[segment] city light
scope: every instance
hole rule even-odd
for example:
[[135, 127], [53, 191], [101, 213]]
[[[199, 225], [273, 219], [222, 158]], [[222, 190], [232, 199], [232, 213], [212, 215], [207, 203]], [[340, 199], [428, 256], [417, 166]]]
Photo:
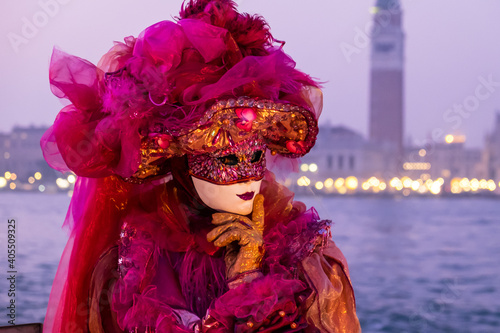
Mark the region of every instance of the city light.
[[[468, 177], [460, 178], [456, 177], [451, 180], [450, 185], [450, 189], [451, 193], [455, 194], [459, 194], [463, 192], [477, 192], [483, 190], [487, 190], [493, 192], [497, 189], [497, 185], [493, 179], [488, 180], [484, 179], [479, 180], [476, 178], [469, 179]], [[436, 194], [440, 193], [445, 182], [443, 178], [438, 178], [432, 185], [430, 189], [432, 193]]]
[[462, 192], [462, 189], [460, 185], [461, 179], [459, 178], [453, 178], [451, 181], [451, 192], [454, 194], [458, 194]]
[[330, 188], [334, 185], [334, 180], [331, 178], [329, 178], [325, 180], [324, 185], [325, 187], [329, 189]]
[[353, 190], [357, 189], [358, 185], [358, 181], [356, 177], [352, 176], [351, 176], [347, 178], [346, 178], [345, 182], [347, 189], [352, 190]]
[[300, 186], [309, 186], [311, 182], [310, 179], [305, 176], [300, 177], [297, 181], [297, 185]]
[[371, 177], [368, 181], [369, 184], [374, 187], [378, 187], [380, 184], [380, 180], [375, 177]]
[[71, 174], [67, 177], [67, 179], [70, 184], [74, 184], [76, 182], [76, 178], [75, 175]]
[[313, 173], [318, 171], [318, 167], [317, 164], [313, 163], [310, 164], [310, 165], [303, 163], [305, 164], [301, 164], [300, 169], [302, 172], [306, 172], [308, 171], [313, 172]]
[[313, 163], [309, 165], [309, 171], [314, 173], [315, 172], [319, 171], [318, 170], [318, 168], [317, 164]]
[[488, 180], [488, 189], [493, 192], [494, 191], [496, 190], [496, 185], [494, 180]]
[[431, 164], [429, 163], [412, 163], [406, 162], [408, 163], [404, 163], [403, 167], [404, 169], [409, 171], [412, 170], [430, 170], [431, 168]]
[[497, 184], [496, 186], [495, 181], [491, 180], [491, 184], [488, 180], [488, 190], [490, 190], [492, 192], [496, 190], [497, 188]]
[[[362, 183], [361, 188], [366, 191], [372, 188], [373, 192], [375, 193], [379, 193], [380, 191], [384, 191], [386, 190], [388, 186], [386, 182], [376, 177], [372, 177]], [[394, 177], [388, 184], [392, 187], [396, 187], [397, 183], [400, 182], [398, 178]]]
[[[413, 179], [407, 176], [385, 179], [379, 176], [374, 176], [362, 179], [352, 176], [345, 178], [327, 178], [321, 181], [316, 179], [303, 176], [296, 180], [296, 185], [303, 187], [314, 186], [314, 189], [327, 193], [352, 194], [368, 191], [373, 194], [385, 192], [395, 195], [400, 192], [403, 196], [422, 195], [443, 195], [450, 194], [475, 195], [479, 193], [500, 193], [500, 181], [486, 178], [477, 178], [457, 177], [450, 179], [448, 174], [449, 170], [443, 170], [437, 174], [443, 176], [436, 179], [431, 179], [431, 172], [424, 172]], [[0, 189], [5, 188], [13, 190], [38, 190], [42, 193], [46, 191], [46, 185], [31, 186], [41, 179], [42, 175], [39, 171], [27, 178], [21, 178], [14, 172], [6, 171], [0, 179]], [[64, 177], [57, 178], [56, 182], [57, 188], [64, 190], [70, 190], [77, 180], [77, 176], [72, 173]], [[319, 167], [316, 163], [299, 165], [302, 171], [317, 172]], [[405, 163], [414, 168], [430, 167], [430, 163]], [[288, 185], [292, 185], [292, 180], [288, 179]]]
[[433, 183], [430, 188], [430, 192], [435, 195], [437, 195], [441, 193], [441, 186], [440, 182], [433, 182]]
[[419, 190], [419, 189], [421, 185], [422, 184], [418, 181], [413, 181], [411, 187], [412, 190], [415, 191]]
[[404, 188], [411, 188], [413, 182], [411, 178], [404, 176], [401, 180]]
[[446, 135], [445, 140], [445, 142], [449, 144], [454, 143], [463, 143], [466, 141], [466, 137], [463, 135], [454, 135], [448, 134], [450, 135]]
[[56, 181], [57, 186], [61, 189], [65, 189], [69, 188], [70, 184], [69, 183], [66, 179], [60, 178], [59, 177]]
[[390, 186], [394, 188], [399, 191], [400, 191], [404, 188], [402, 180], [396, 177], [393, 177], [390, 182]]
[[334, 185], [337, 190], [344, 186], [345, 180], [343, 178], [339, 178], [335, 181]]
[[423, 194], [425, 194], [427, 192], [427, 188], [425, 186], [421, 185], [418, 189], [418, 193]]
[[419, 151], [419, 155], [420, 157], [424, 157], [428, 154], [427, 153], [425, 149], [420, 149]]
[[317, 190], [321, 190], [325, 187], [324, 186], [323, 182], [319, 181], [317, 183], [316, 181], [315, 187]]
[[478, 191], [480, 187], [479, 181], [475, 178], [470, 181], [470, 186], [472, 191]]

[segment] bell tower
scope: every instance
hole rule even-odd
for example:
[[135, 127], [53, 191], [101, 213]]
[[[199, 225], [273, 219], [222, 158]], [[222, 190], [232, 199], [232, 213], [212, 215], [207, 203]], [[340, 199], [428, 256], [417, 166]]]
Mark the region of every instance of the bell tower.
[[369, 136], [371, 141], [382, 146], [387, 147], [401, 157], [403, 152], [404, 99], [404, 33], [402, 29], [402, 12], [399, 0], [378, 0], [373, 10], [374, 15], [373, 20], [371, 55], [370, 96], [369, 129]]

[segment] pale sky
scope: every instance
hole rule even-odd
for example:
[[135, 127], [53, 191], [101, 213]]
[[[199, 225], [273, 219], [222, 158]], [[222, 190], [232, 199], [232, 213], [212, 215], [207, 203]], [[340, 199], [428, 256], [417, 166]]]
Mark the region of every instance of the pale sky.
[[[466, 135], [468, 146], [481, 146], [485, 134], [492, 130], [495, 112], [500, 109], [500, 0], [403, 0], [404, 28], [406, 34], [405, 113], [405, 136], [421, 142], [435, 129]], [[95, 63], [111, 47], [113, 41], [132, 35], [136, 36], [150, 24], [177, 16], [182, 0], [105, 0], [47, 0], [33, 1], [3, 0], [0, 5], [0, 132], [7, 132], [15, 125], [50, 125], [62, 105], [51, 93], [48, 84], [48, 65], [53, 45]], [[366, 136], [368, 127], [369, 67], [369, 48], [362, 45], [349, 61], [343, 54], [340, 47], [343, 43], [354, 45], [357, 32], [371, 21], [370, 7], [374, 6], [375, 0], [238, 0], [240, 11], [260, 14], [265, 17], [277, 39], [286, 41], [285, 51], [296, 60], [298, 68], [327, 83], [324, 87], [325, 107], [320, 122], [328, 121], [332, 124], [342, 124], [354, 129]], [[475, 111], [458, 113], [446, 110], [465, 103]], [[479, 105], [473, 104], [478, 87], [484, 80], [494, 82], [480, 89]], [[24, 38], [21, 43], [13, 46], [8, 36]], [[35, 30], [27, 28], [34, 23], [40, 25]]]

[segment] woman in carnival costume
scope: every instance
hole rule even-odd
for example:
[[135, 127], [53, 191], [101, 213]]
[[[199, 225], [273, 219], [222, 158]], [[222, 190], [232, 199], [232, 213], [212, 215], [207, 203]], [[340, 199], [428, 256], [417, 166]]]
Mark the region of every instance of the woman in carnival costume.
[[290, 160], [305, 155], [314, 145], [318, 129], [317, 120], [321, 110], [321, 95], [317, 82], [295, 68], [295, 64], [272, 36], [266, 23], [261, 17], [238, 13], [231, 0], [191, 0], [184, 5], [176, 22], [163, 21], [149, 27], [136, 38], [129, 37], [114, 46], [96, 66], [82, 59], [54, 50], [50, 68], [51, 87], [56, 96], [70, 100], [70, 104], [63, 108], [42, 140], [44, 156], [53, 168], [62, 171], [72, 170], [78, 177], [65, 224], [72, 230], [53, 285], [44, 327], [46, 332], [360, 332], [346, 261], [331, 239], [330, 222], [319, 218], [316, 212], [293, 200], [293, 194], [278, 183], [266, 166], [286, 167]]

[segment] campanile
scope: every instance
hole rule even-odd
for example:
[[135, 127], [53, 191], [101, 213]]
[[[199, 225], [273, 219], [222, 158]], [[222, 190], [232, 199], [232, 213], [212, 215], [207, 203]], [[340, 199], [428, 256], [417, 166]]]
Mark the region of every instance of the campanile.
[[369, 136], [371, 141], [389, 148], [401, 156], [403, 149], [404, 96], [404, 34], [402, 28], [402, 13], [399, 0], [378, 0], [373, 10], [374, 14], [373, 20], [371, 55], [370, 96], [369, 129]]

